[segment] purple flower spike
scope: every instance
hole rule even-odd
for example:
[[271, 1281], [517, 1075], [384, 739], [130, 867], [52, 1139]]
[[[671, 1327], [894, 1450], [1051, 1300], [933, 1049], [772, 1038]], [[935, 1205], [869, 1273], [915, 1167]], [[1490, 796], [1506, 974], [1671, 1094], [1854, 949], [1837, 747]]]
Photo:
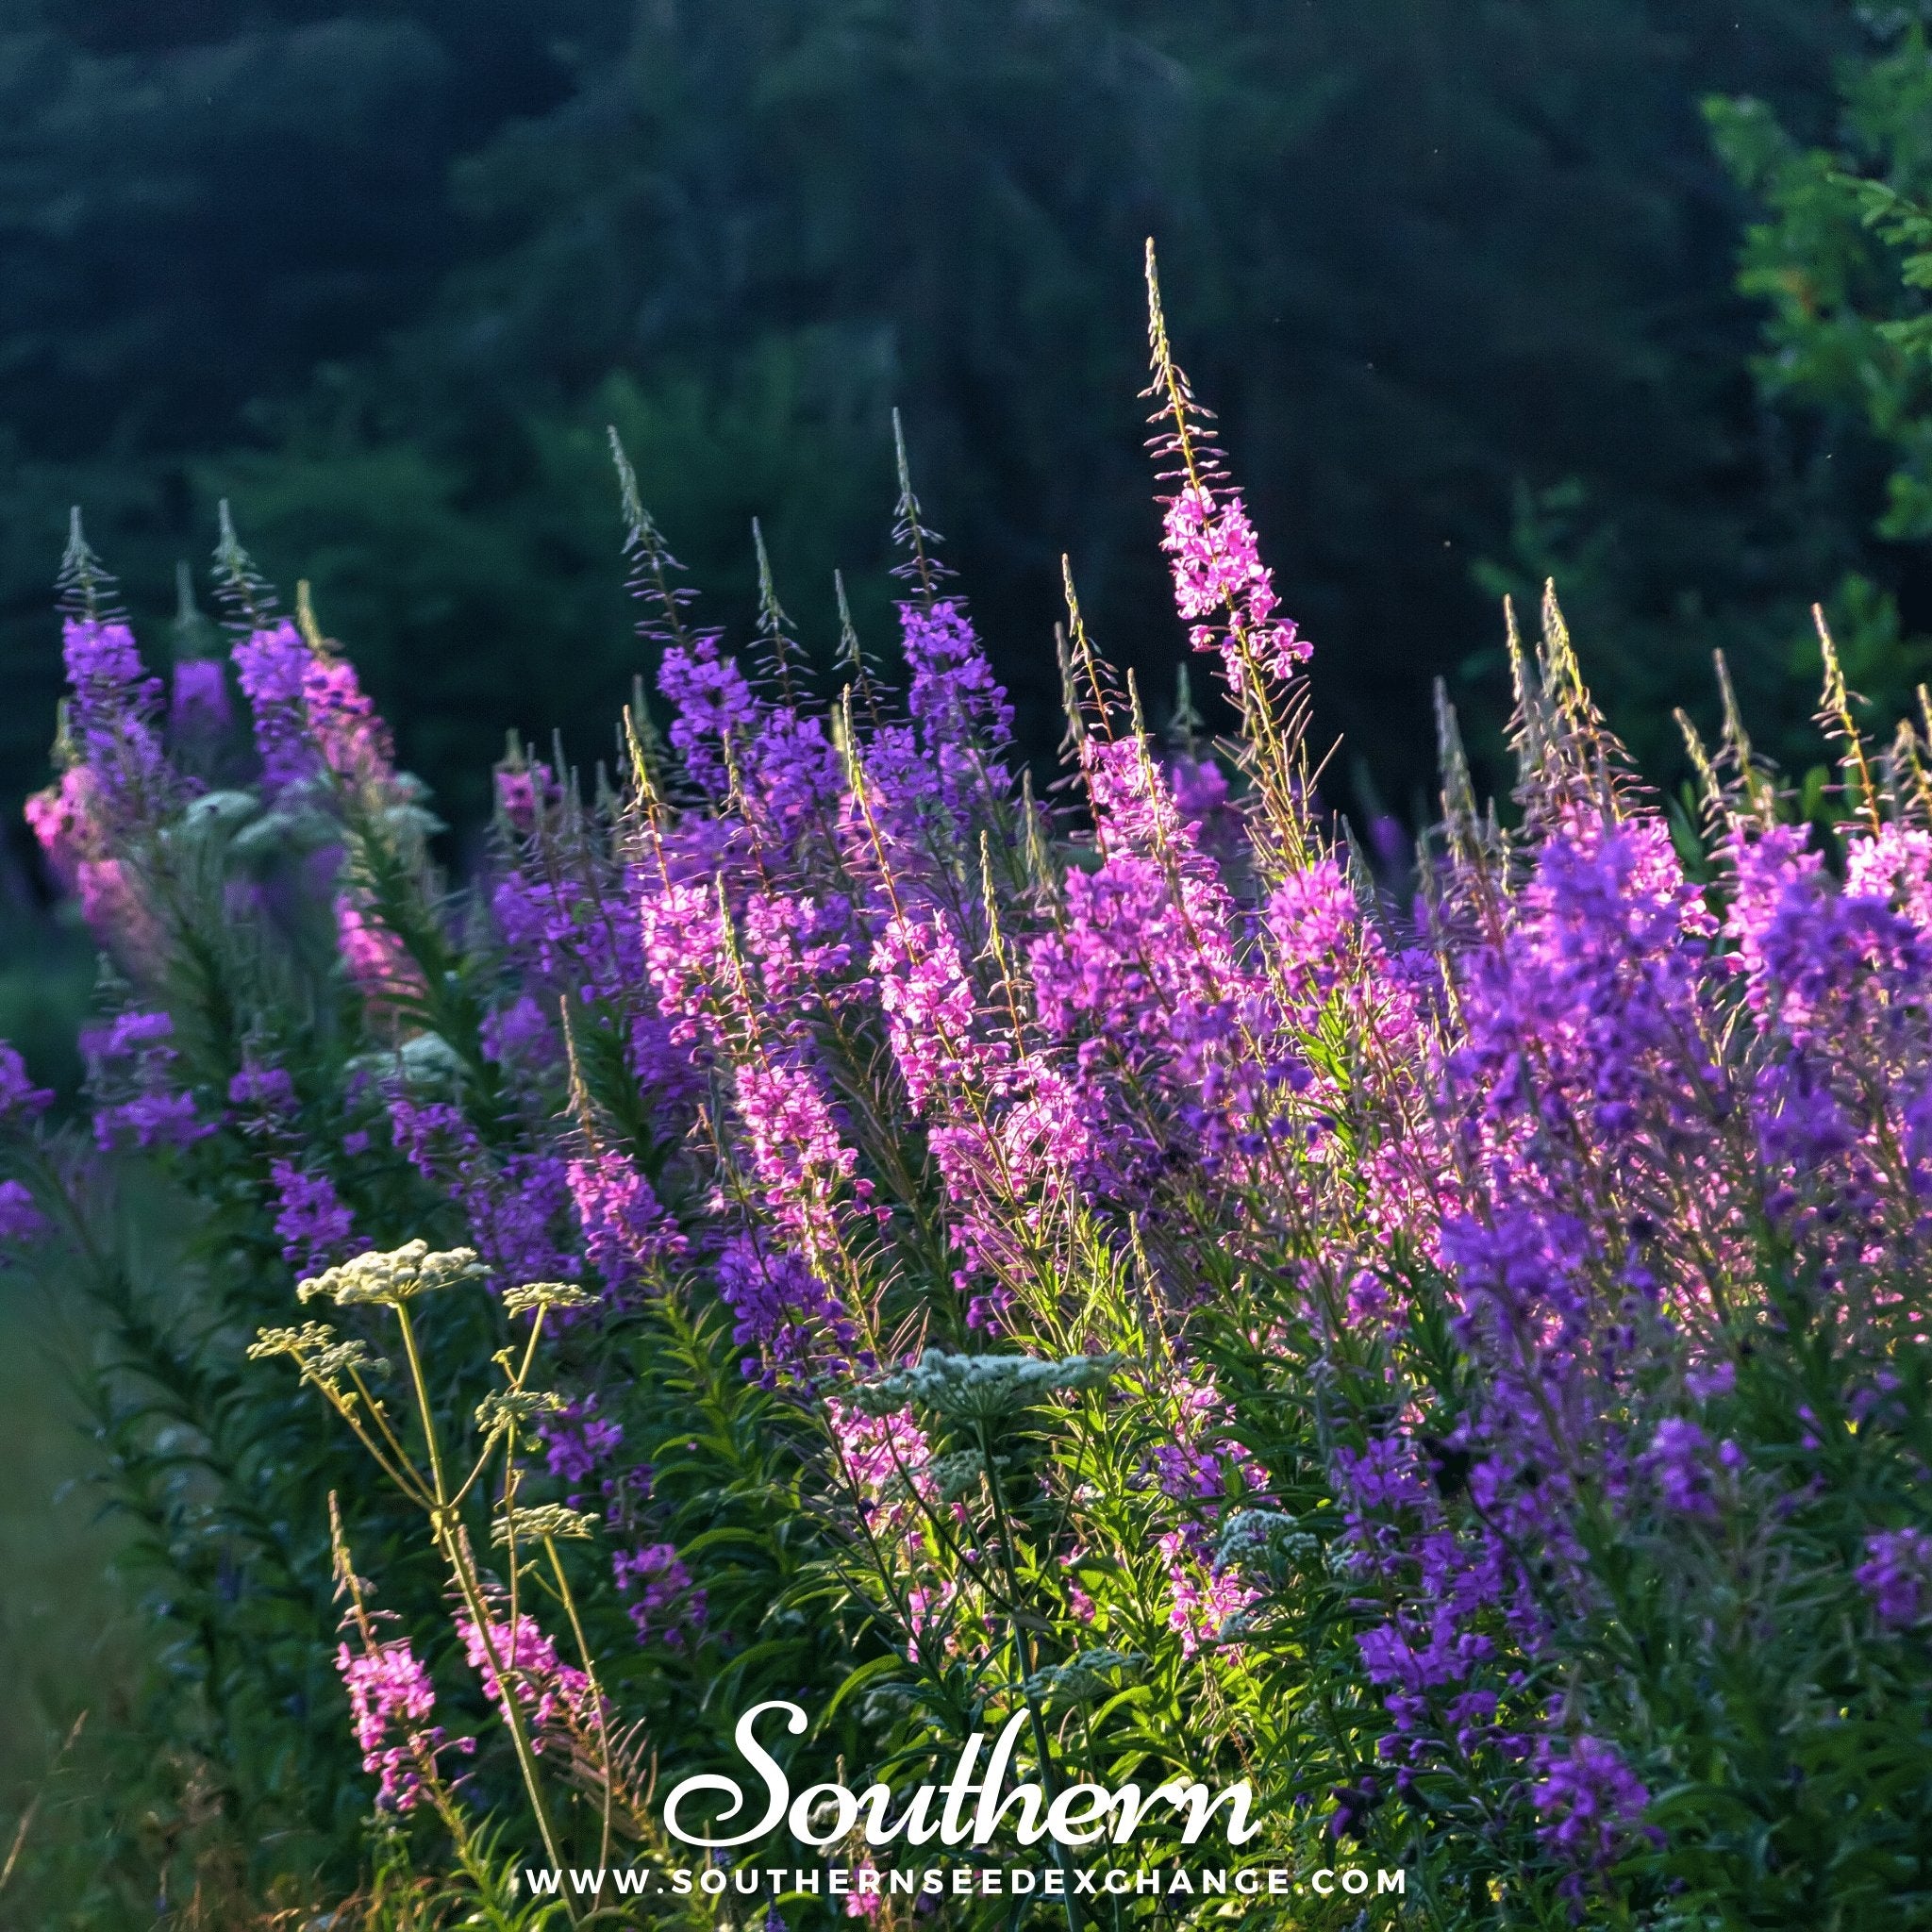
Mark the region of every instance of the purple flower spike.
[[1932, 1616], [1932, 1534], [1914, 1527], [1874, 1534], [1867, 1539], [1868, 1560], [1855, 1571], [1855, 1579], [1870, 1598], [1879, 1624], [1889, 1629], [1913, 1628]]
[[1543, 1822], [1540, 1829], [1546, 1844], [1575, 1864], [1591, 1866], [1608, 1862], [1649, 1802], [1649, 1791], [1612, 1745], [1585, 1734], [1571, 1739], [1541, 1740], [1534, 1763], [1541, 1777], [1530, 1795]]
[[209, 659], [184, 659], [174, 667], [169, 717], [170, 728], [180, 737], [212, 737], [227, 729], [232, 716], [225, 668], [220, 661]]

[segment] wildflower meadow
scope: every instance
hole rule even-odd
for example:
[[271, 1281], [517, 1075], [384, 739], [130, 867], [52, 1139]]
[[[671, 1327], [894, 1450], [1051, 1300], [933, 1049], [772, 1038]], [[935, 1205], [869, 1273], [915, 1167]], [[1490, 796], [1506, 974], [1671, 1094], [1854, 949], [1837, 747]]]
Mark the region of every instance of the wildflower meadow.
[[[1151, 451], [1164, 554], [1201, 692], [1146, 693], [1113, 670], [1066, 581], [1061, 769], [1034, 772], [900, 450], [896, 639], [801, 639], [763, 558], [755, 636], [713, 628], [611, 437], [641, 676], [593, 771], [511, 741], [486, 849], [454, 884], [436, 864], [438, 821], [305, 589], [288, 608], [225, 523], [213, 572], [228, 648], [151, 675], [77, 520], [59, 584], [69, 693], [32, 828], [103, 952], [81, 1111], [61, 1121], [13, 1049], [0, 1049], [0, 1224], [20, 1273], [58, 1271], [90, 1309], [89, 1404], [165, 1650], [146, 1694], [197, 1821], [156, 1846], [107, 1845], [39, 1924], [425, 1927], [1133, 1926], [1844, 1928], [1932, 1924], [1932, 712], [1872, 727], [1819, 629], [1829, 783], [1799, 791], [1757, 757], [1736, 702], [1679, 796], [1649, 790], [1593, 702], [1553, 592], [1529, 641], [1511, 623], [1513, 791], [1481, 799], [1445, 701], [1435, 823], [1348, 824], [1324, 803], [1306, 691], [1320, 648], [1287, 615], [1230, 464], [1170, 346], [1149, 254]], [[158, 1287], [142, 1217], [169, 1225], [179, 1260]]]

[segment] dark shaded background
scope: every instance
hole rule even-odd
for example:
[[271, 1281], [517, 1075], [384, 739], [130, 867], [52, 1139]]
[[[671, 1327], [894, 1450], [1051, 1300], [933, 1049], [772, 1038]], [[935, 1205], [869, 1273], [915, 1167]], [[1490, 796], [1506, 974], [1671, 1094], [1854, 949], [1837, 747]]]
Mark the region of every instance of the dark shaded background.
[[1867, 537], [1884, 465], [1828, 423], [1793, 425], [1759, 406], [1748, 366], [1760, 319], [1733, 291], [1743, 203], [1714, 156], [1698, 104], [1711, 91], [1763, 95], [1800, 136], [1831, 119], [1831, 57], [1857, 29], [1851, 9], [1813, 0], [428, 0], [358, 8], [335, 0], [8, 0], [0, 12], [0, 810], [43, 779], [58, 669], [48, 587], [74, 500], [164, 658], [178, 559], [206, 560], [224, 494], [266, 570], [312, 579], [325, 625], [348, 643], [449, 817], [474, 823], [507, 724], [599, 757], [640, 656], [623, 602], [603, 425], [619, 425], [671, 541], [729, 616], [749, 601], [749, 518], [762, 518], [785, 601], [824, 645], [835, 563], [859, 587], [860, 628], [884, 642], [891, 406], [904, 407], [919, 480], [1039, 754], [1057, 737], [1051, 637], [1065, 549], [1100, 641], [1165, 699], [1178, 651], [1141, 444], [1141, 237], [1158, 237], [1176, 344], [1223, 426], [1289, 608], [1314, 638], [1318, 729], [1347, 736], [1335, 789], [1414, 814], [1429, 782], [1428, 680], [1444, 673], [1479, 726], [1503, 709], [1497, 592], [1556, 570], [1598, 686], [1647, 758], [1670, 761], [1669, 704], [1705, 699], [1711, 645], [1726, 644], [1768, 739], [1810, 708], [1787, 665], [1806, 601], [1860, 567], [1919, 606], [1910, 561]]

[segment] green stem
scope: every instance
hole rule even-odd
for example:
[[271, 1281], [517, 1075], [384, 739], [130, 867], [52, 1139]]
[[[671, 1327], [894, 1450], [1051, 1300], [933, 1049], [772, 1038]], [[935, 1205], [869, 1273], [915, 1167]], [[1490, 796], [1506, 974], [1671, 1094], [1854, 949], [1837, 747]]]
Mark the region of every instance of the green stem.
[[[1051, 1806], [1059, 1797], [1059, 1787], [1043, 1716], [1032, 1692], [1024, 1687], [1035, 1672], [1035, 1655], [1020, 1615], [1011, 1615], [1012, 1635], [1021, 1668], [1021, 1691], [1040, 1758], [1041, 1782]], [[994, 1515], [1003, 1566], [1007, 1572], [1009, 1600], [1017, 1608], [1020, 1593], [1002, 1488], [996, 1472], [990, 1427], [982, 1422], [975, 1424]], [[1063, 1901], [1070, 1932], [1080, 1932], [1084, 1919], [1071, 1888]], [[1054, 1859], [1071, 1887], [1072, 1874], [1066, 1847], [1054, 1840]]]
[[[551, 1864], [561, 1871], [564, 1865], [560, 1845], [542, 1793], [534, 1752], [516, 1696], [516, 1687], [508, 1674], [491, 1635], [487, 1607], [454, 1528], [444, 1530], [440, 1539], [497, 1685], [499, 1708], [509, 1730], [527, 1794]], [[578, 1923], [575, 1909], [567, 1899], [564, 1907], [574, 1926]]]
[[[511, 1737], [520, 1770], [550, 1862], [560, 1870], [563, 1866], [560, 1845], [543, 1796], [533, 1750], [517, 1700], [516, 1688], [491, 1639], [488, 1610], [456, 1524], [449, 1519], [447, 1490], [435, 1419], [429, 1402], [422, 1359], [406, 1306], [398, 1301], [396, 1309], [430, 1459], [437, 1507], [432, 1513], [432, 1534], [441, 1546], [497, 1685], [499, 1707]], [[577, 1922], [576, 1912], [566, 1899], [564, 1907], [574, 1926]], [[512, 1607], [511, 1637], [515, 1641], [515, 1613]]]
[[427, 1446], [439, 1515], [448, 1500], [440, 1445], [422, 1360], [406, 1304], [397, 1300], [395, 1307]]
[[600, 1867], [608, 1860], [614, 1797], [614, 1773], [607, 1712], [593, 1657], [583, 1629], [577, 1609], [554, 1538], [544, 1537], [543, 1542], [590, 1687], [592, 1711], [602, 1758], [603, 1792], [599, 1861]]

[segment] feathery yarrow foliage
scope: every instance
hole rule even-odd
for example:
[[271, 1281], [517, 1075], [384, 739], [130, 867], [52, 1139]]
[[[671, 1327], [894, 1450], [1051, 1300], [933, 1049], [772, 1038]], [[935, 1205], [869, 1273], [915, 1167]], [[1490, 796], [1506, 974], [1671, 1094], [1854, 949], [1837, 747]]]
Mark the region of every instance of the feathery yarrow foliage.
[[[286, 621], [226, 527], [218, 562], [253, 745], [178, 748], [84, 540], [71, 554], [61, 775], [29, 815], [111, 958], [111, 1009], [89, 1039], [92, 1147], [51, 1134], [17, 1059], [0, 1065], [18, 1150], [8, 1231], [87, 1233], [102, 1174], [141, 1157], [201, 1207], [205, 1324], [192, 1345], [103, 1285], [130, 1374], [181, 1391], [230, 1585], [179, 1595], [206, 1680], [276, 1712], [334, 1642], [341, 1693], [312, 1695], [303, 1781], [262, 1774], [233, 1717], [208, 1730], [240, 1817], [278, 1820], [346, 1878], [358, 1857], [333, 1792], [508, 1924], [497, 1828], [553, 1865], [686, 1864], [657, 1809], [665, 1782], [731, 1769], [735, 1715], [770, 1696], [808, 1711], [804, 1738], [769, 1740], [793, 1781], [915, 1784], [1019, 1718], [1012, 1777], [1063, 1789], [1249, 1781], [1257, 1835], [1205, 1862], [1292, 1867], [1297, 1925], [1366, 1924], [1310, 1874], [1381, 1866], [1440, 1926], [1932, 1924], [1932, 1753], [1924, 1731], [1932, 1585], [1925, 1270], [1932, 1218], [1932, 718], [1871, 745], [1824, 639], [1838, 823], [1795, 824], [1734, 711], [1688, 809], [1647, 792], [1591, 700], [1553, 595], [1533, 650], [1515, 637], [1517, 787], [1507, 813], [1478, 807], [1446, 705], [1441, 811], [1407, 867], [1373, 866], [1322, 803], [1303, 748], [1309, 644], [1284, 613], [1244, 506], [1168, 340], [1150, 264], [1153, 437], [1176, 608], [1240, 730], [1159, 741], [1068, 602], [1069, 783], [1043, 805], [1009, 740], [1011, 715], [900, 458], [900, 681], [846, 635], [824, 668], [790, 626], [759, 541], [760, 620], [744, 654], [705, 622], [618, 449], [625, 548], [656, 674], [592, 780], [511, 742], [482, 877], [453, 896], [432, 868], [424, 798], [305, 597]], [[1208, 1924], [1229, 1905], [1187, 1876], [1202, 1854], [1158, 1807], [1126, 1839], [1063, 1857], [1162, 1875], [1129, 1894], [934, 1902], [936, 1924]], [[634, 1907], [648, 1924], [821, 1923], [834, 1901], [660, 1891]], [[890, 1874], [925, 1857], [845, 1822], [852, 1915], [911, 1924]], [[991, 1844], [960, 1859], [1022, 1857], [1010, 1807]], [[354, 1547], [384, 1551], [381, 1591], [352, 1572]], [[800, 1863], [781, 1830], [744, 1859]], [[281, 1356], [312, 1391], [291, 1411]]]

